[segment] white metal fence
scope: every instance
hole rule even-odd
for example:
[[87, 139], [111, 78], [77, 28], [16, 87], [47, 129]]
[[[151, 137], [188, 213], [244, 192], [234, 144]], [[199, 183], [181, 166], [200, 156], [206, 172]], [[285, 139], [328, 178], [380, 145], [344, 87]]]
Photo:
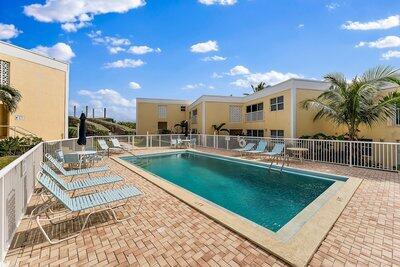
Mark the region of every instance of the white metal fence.
[[5, 256], [8, 249], [11, 243], [16, 230], [24, 215], [30, 198], [32, 196], [35, 186], [35, 176], [40, 167], [40, 163], [43, 159], [43, 143], [39, 144], [5, 167], [0, 172], [0, 219], [0, 265]]
[[[398, 171], [400, 167], [400, 143], [370, 142], [327, 140], [277, 138], [270, 138], [192, 134], [186, 137], [182, 134], [169, 134], [165, 135], [129, 135], [113, 136], [123, 143], [132, 145], [136, 147], [169, 147], [172, 139], [194, 139], [197, 146], [217, 149], [232, 150], [240, 147], [239, 141], [243, 139], [248, 143], [252, 142], [257, 145], [260, 140], [266, 140], [268, 144], [267, 149], [271, 150], [276, 143], [284, 143], [286, 148], [291, 147], [299, 147], [309, 149], [304, 154], [305, 159], [311, 161], [345, 165], [391, 171]], [[65, 152], [69, 151], [82, 150], [81, 146], [77, 145], [77, 138], [44, 142], [33, 148], [0, 171], [0, 213], [1, 217], [0, 224], [0, 260], [3, 260], [10, 245], [16, 229], [25, 214], [26, 208], [35, 186], [35, 175], [39, 169], [45, 153], [53, 153], [60, 148]], [[87, 137], [86, 149], [97, 149], [97, 139], [108, 139], [112, 136], [100, 136], [98, 137]]]

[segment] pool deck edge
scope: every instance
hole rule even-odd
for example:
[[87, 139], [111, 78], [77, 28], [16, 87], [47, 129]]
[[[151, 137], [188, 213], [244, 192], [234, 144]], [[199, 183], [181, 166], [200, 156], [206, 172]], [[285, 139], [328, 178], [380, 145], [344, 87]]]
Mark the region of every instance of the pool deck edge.
[[293, 266], [306, 266], [317, 249], [335, 223], [349, 201], [360, 184], [363, 179], [349, 177], [348, 179], [338, 190], [289, 240], [283, 241], [279, 238], [278, 234], [271, 231], [236, 215], [184, 189], [158, 177], [119, 158], [122, 155], [111, 157], [114, 160], [162, 189], [207, 216], [249, 240]]

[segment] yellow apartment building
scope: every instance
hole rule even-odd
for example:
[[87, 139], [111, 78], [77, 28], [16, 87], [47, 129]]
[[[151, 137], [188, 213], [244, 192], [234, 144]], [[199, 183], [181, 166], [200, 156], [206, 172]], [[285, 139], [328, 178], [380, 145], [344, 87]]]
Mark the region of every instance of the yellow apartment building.
[[62, 62], [5, 42], [0, 42], [0, 83], [12, 86], [18, 90], [22, 94], [22, 99], [15, 113], [10, 114], [0, 105], [0, 121], [3, 137], [14, 134], [10, 127], [15, 127], [19, 135], [30, 132], [46, 140], [57, 139], [63, 138], [68, 136], [68, 100], [69, 78], [69, 63]]
[[[137, 124], [137, 134], [153, 134], [158, 133], [163, 129], [176, 131], [173, 126], [183, 120], [189, 120], [190, 132], [204, 134], [215, 134], [212, 125], [217, 125], [221, 123], [227, 123], [224, 127], [229, 130], [231, 135], [244, 134], [254, 136], [279, 137], [287, 137], [294, 138], [323, 132], [328, 135], [339, 135], [345, 132], [345, 128], [339, 128], [328, 121], [321, 120], [314, 122], [313, 119], [315, 112], [304, 110], [301, 105], [302, 100], [316, 97], [329, 88], [329, 84], [322, 81], [299, 79], [290, 79], [283, 82], [247, 96], [240, 97], [226, 96], [204, 95], [191, 103], [184, 100], [144, 99], [138, 97], [136, 114]], [[397, 117], [370, 129], [364, 128], [359, 136], [364, 139], [371, 139], [375, 141], [400, 141], [400, 112], [397, 112]], [[388, 88], [389, 91], [396, 88]]]

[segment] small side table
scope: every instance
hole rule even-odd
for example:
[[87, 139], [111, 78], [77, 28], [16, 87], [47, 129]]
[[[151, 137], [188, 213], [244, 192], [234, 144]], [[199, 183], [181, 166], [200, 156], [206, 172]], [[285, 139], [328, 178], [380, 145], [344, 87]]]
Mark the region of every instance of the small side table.
[[308, 152], [309, 150], [308, 148], [296, 147], [288, 147], [290, 148], [286, 148], [286, 150], [294, 153], [297, 154], [298, 157], [301, 162], [302, 164], [304, 160], [304, 154]]

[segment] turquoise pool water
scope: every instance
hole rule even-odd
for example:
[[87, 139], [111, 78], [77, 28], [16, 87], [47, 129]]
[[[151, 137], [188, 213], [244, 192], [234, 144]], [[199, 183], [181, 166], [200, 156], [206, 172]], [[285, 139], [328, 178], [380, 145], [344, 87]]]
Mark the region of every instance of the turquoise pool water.
[[320, 178], [299, 173], [290, 173], [274, 171], [269, 172], [265, 166], [258, 166], [227, 160], [221, 157], [217, 157], [191, 152], [169, 154], [158, 154], [140, 157], [122, 157], [122, 159], [140, 167], [168, 181], [194, 193], [226, 209], [252, 221], [275, 232], [287, 223], [336, 181], [325, 177]]

